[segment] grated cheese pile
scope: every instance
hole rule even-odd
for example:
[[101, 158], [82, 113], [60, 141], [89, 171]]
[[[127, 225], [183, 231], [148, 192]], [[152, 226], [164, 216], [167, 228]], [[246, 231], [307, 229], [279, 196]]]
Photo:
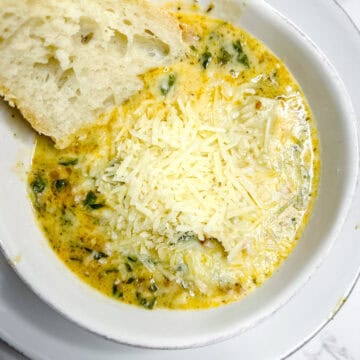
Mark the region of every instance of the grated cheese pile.
[[[110, 224], [112, 241], [108, 244], [107, 251], [111, 253], [138, 254], [144, 265], [153, 271], [154, 267], [150, 260], [155, 252], [160, 261], [157, 266], [167, 278], [183, 281], [185, 276], [174, 270], [186, 262], [188, 278], [206, 293], [211, 282], [235, 282], [242, 275], [246, 278], [244, 268], [258, 266], [257, 270], [265, 274], [278, 259], [269, 259], [269, 263], [264, 262], [264, 245], [275, 250], [282, 241], [292, 247], [297, 227], [292, 223], [291, 218], [302, 216], [307, 206], [301, 195], [309, 191], [310, 181], [303, 182], [303, 174], [306, 169], [300, 147], [294, 147], [294, 137], [299, 138], [310, 135], [305, 119], [306, 113], [297, 93], [291, 93], [280, 99], [265, 98], [257, 95], [259, 77], [250, 82], [235, 87], [222, 79], [211, 79], [211, 87], [203, 83], [192, 92], [183, 91], [187, 84], [178, 84], [178, 92], [166, 98], [150, 97], [121, 108], [116, 116], [116, 129], [110, 152], [104, 159], [111, 159], [104, 165], [98, 160], [89, 162], [90, 177], [96, 179], [96, 188], [106, 199], [107, 206], [112, 210], [103, 211]], [[210, 239], [216, 239], [223, 248], [227, 257], [208, 257], [200, 248]], [[244, 252], [257, 254], [257, 247], [262, 247], [262, 254], [257, 261], [244, 259]], [[183, 241], [187, 237], [194, 237], [200, 241], [191, 242]], [[279, 256], [278, 252], [272, 251], [269, 256]]]
[[63, 150], [57, 150], [46, 140], [39, 138], [29, 179], [33, 202], [39, 221], [54, 249], [70, 268], [86, 282], [114, 299], [151, 309], [155, 307], [179, 309], [192, 309], [212, 307], [238, 300], [268, 279], [293, 249], [308, 219], [316, 193], [319, 169], [318, 142], [312, 116], [300, 88], [283, 63], [255, 38], [230, 24], [203, 15], [181, 13], [177, 16], [190, 47], [183, 58], [165, 68], [155, 68], [140, 76], [145, 87], [120, 106], [109, 116], [100, 116], [98, 123], [80, 134], [77, 142]]

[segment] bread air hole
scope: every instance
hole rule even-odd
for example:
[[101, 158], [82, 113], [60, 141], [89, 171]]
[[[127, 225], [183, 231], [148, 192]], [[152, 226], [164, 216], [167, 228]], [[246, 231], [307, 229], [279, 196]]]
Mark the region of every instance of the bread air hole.
[[63, 71], [59, 62], [54, 56], [48, 58], [48, 63], [34, 63], [34, 69], [33, 76], [37, 79], [44, 83], [48, 83], [50, 81], [55, 82], [59, 90], [60, 90], [67, 84], [71, 83], [72, 87], [76, 81], [76, 76], [72, 68]]
[[151, 30], [147, 29], [144, 30], [145, 33], [150, 35], [151, 36], [155, 36], [155, 35]]
[[33, 72], [32, 76], [36, 79], [44, 83], [47, 83], [50, 79], [50, 78], [54, 79], [55, 78], [56, 79], [61, 69], [59, 61], [55, 58], [54, 57], [50, 57], [47, 63], [35, 63], [33, 67], [35, 71]]
[[107, 97], [103, 102], [103, 106], [106, 108], [110, 108], [114, 106], [115, 106], [115, 99], [114, 95], [111, 95]]
[[69, 102], [72, 104], [73, 104], [78, 100], [79, 100], [80, 95], [81, 97], [81, 91], [78, 87], [76, 91], [75, 90], [75, 95], [77, 96], [73, 96], [69, 98]]
[[68, 101], [72, 104], [74, 104], [78, 99], [78, 97], [74, 96], [75, 97], [70, 97]]
[[140, 35], [134, 35], [133, 47], [137, 53], [144, 53], [144, 55], [155, 58], [161, 58], [165, 57], [169, 54], [170, 50], [169, 46], [157, 37], [152, 36], [152, 37]]
[[69, 82], [71, 82], [73, 83], [76, 77], [75, 76], [74, 70], [71, 68], [69, 69], [68, 69], [62, 73], [57, 82], [57, 83], [59, 90], [64, 87], [65, 84]]
[[[0, 33], [3, 40], [3, 41], [9, 39], [10, 37], [22, 32], [24, 27], [26, 26], [26, 21], [23, 25], [21, 18], [13, 14], [7, 13], [8, 14], [4, 14], [0, 15]], [[0, 11], [1, 13], [1, 8]]]
[[84, 35], [82, 33], [81, 38], [81, 42], [82, 44], [86, 44], [90, 42], [92, 39], [94, 35], [94, 33], [90, 32]]
[[126, 54], [128, 46], [128, 37], [124, 34], [115, 29], [113, 29], [112, 28], [113, 34], [109, 43], [109, 48], [111, 49], [122, 56]]
[[94, 37], [98, 29], [98, 24], [92, 19], [85, 17], [81, 17], [79, 22], [80, 30], [78, 34], [76, 34], [76, 38], [81, 42], [81, 44], [85, 45], [89, 44]]

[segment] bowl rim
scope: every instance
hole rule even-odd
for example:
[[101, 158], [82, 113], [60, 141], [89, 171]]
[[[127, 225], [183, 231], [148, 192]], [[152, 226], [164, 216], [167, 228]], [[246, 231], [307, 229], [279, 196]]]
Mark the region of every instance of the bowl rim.
[[[67, 319], [89, 332], [100, 336], [114, 342], [133, 346], [141, 348], [164, 349], [184, 349], [204, 346], [225, 340], [251, 328], [270, 317], [294, 297], [311, 278], [312, 276], [321, 265], [334, 244], [344, 223], [351, 205], [357, 182], [359, 181], [358, 174], [360, 170], [356, 167], [350, 180], [349, 191], [349, 195], [345, 202], [344, 208], [339, 215], [336, 228], [333, 233], [326, 249], [326, 253], [318, 260], [316, 266], [312, 268], [309, 277], [298, 286], [291, 296], [281, 303], [271, 312], [266, 315], [261, 317], [247, 326], [235, 327], [232, 330], [210, 338], [200, 341], [178, 345], [154, 345], [143, 340], [139, 342], [127, 339], [123, 340], [115, 336], [110, 336], [96, 329], [89, 327], [89, 325], [75, 319], [64, 311], [58, 303], [53, 303], [42, 293], [37, 288], [21, 271], [11, 260], [10, 254], [6, 250], [6, 248], [0, 240], [0, 250], [4, 255], [10, 265], [17, 275], [40, 299]], [[356, 115], [349, 95], [344, 84], [333, 65], [313, 41], [295, 25], [295, 24], [273, 7], [263, 0], [252, 0], [253, 3], [260, 4], [265, 7], [282, 21], [283, 21], [304, 40], [304, 43], [310, 51], [324, 62], [328, 73], [335, 84], [339, 94], [342, 94], [341, 101], [344, 105], [346, 111], [349, 125], [351, 123], [355, 131], [354, 135], [356, 139], [354, 145], [356, 148], [356, 160], [359, 165], [359, 156], [358, 135], [356, 124]]]

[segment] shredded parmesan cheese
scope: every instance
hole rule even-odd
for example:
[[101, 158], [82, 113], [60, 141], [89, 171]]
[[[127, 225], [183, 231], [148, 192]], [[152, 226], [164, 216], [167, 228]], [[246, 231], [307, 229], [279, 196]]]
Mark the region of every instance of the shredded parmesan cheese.
[[[305, 186], [309, 190], [310, 182], [297, 181], [302, 165], [293, 150], [293, 137], [298, 136], [295, 124], [299, 124], [299, 113], [301, 117], [302, 131], [309, 132], [302, 103], [297, 101], [298, 94], [290, 93], [287, 98], [271, 99], [257, 95], [258, 81], [252, 81], [235, 87], [229, 83], [212, 79], [212, 86], [200, 83], [193, 93], [178, 91], [181, 95], [161, 99], [155, 97], [120, 108], [116, 116], [113, 155], [108, 163], [95, 169], [90, 163], [91, 174], [96, 180], [96, 188], [106, 198], [107, 204], [112, 210], [108, 220], [113, 231], [111, 247], [113, 252], [143, 254], [144, 265], [149, 254], [155, 250], [162, 261], [175, 266], [186, 261], [194, 266], [193, 280], [204, 292], [207, 284], [218, 281], [218, 276], [232, 282], [240, 274], [235, 269], [243, 260], [243, 251], [252, 252], [259, 241], [270, 238], [269, 242], [286, 237], [292, 242], [296, 229], [291, 223], [282, 223], [285, 216], [289, 216]], [[227, 255], [229, 265], [225, 268], [222, 261], [213, 262], [207, 267], [203, 252], [193, 250], [208, 239], [217, 239]], [[181, 244], [178, 240], [184, 232], [193, 234], [200, 242]], [[158, 265], [170, 280], [177, 278], [167, 266]], [[278, 227], [281, 235], [267, 230]], [[205, 269], [206, 282], [198, 274]], [[178, 243], [175, 250], [170, 249], [169, 244]]]
[[[35, 193], [34, 202], [40, 221], [46, 228], [56, 250], [84, 280], [113, 297], [128, 303], [135, 303], [150, 309], [155, 306], [171, 308], [194, 308], [214, 306], [236, 300], [264, 282], [291, 252], [309, 213], [316, 188], [317, 167], [311, 114], [298, 86], [281, 62], [257, 41], [244, 32], [225, 23], [195, 15], [181, 15], [181, 21], [187, 21], [198, 36], [187, 58], [164, 69], [155, 69], [143, 75], [144, 89], [117, 109], [107, 123], [103, 122], [85, 134], [74, 147], [58, 152], [49, 145], [38, 145], [30, 181]], [[59, 164], [59, 159], [74, 159], [70, 168]]]

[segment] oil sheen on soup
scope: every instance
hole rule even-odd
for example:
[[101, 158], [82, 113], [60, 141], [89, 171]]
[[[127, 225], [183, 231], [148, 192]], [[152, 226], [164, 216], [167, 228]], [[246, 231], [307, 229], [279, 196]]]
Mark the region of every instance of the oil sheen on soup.
[[150, 309], [156, 308], [189, 309], [207, 308], [239, 300], [266, 280], [292, 251], [308, 219], [316, 193], [319, 172], [318, 141], [311, 113], [299, 86], [281, 61], [261, 43], [244, 31], [228, 23], [197, 14], [177, 14], [183, 25], [190, 45], [186, 56], [169, 67], [155, 69], [143, 75], [144, 89], [114, 111], [65, 150], [57, 150], [49, 139], [38, 137], [28, 182], [36, 217], [51, 246], [65, 264], [85, 282], [116, 300]]

